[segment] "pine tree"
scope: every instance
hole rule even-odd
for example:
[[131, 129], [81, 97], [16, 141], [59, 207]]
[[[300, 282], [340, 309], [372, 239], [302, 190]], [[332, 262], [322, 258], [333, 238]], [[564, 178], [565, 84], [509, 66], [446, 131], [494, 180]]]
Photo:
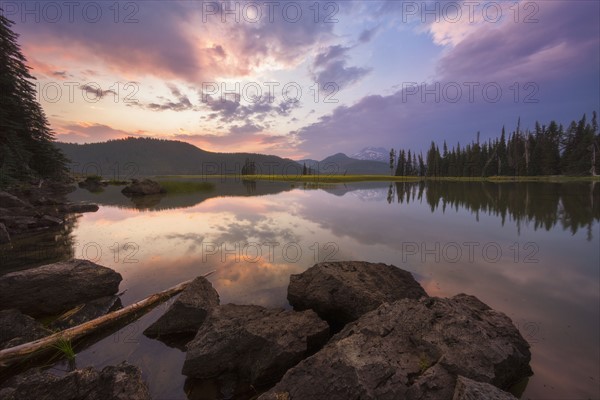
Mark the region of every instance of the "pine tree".
[[54, 137], [41, 106], [37, 101], [34, 82], [35, 78], [29, 73], [29, 68], [17, 42], [18, 35], [11, 30], [13, 22], [9, 20], [0, 11], [0, 94], [0, 132], [0, 185], [5, 185], [15, 181], [33, 178], [40, 178], [62, 180], [67, 177], [66, 160], [63, 154], [53, 145]]
[[497, 151], [498, 163], [498, 170], [497, 175], [500, 176], [508, 175], [508, 167], [507, 150], [506, 137], [505, 128], [503, 125], [500, 139], [498, 143]]
[[399, 150], [398, 155], [398, 159], [396, 171], [395, 175], [398, 176], [404, 176], [405, 174], [405, 170], [406, 158], [404, 150]]
[[572, 175], [592, 175], [592, 163], [596, 163], [593, 159], [595, 155], [593, 151], [596, 137], [593, 125], [587, 123], [585, 114], [577, 124], [574, 120], [570, 125], [565, 138], [565, 144], [563, 156], [561, 164], [564, 173]]
[[419, 176], [421, 176], [421, 177], [426, 175], [426, 168], [422, 153], [420, 153], [418, 157], [419, 171]]

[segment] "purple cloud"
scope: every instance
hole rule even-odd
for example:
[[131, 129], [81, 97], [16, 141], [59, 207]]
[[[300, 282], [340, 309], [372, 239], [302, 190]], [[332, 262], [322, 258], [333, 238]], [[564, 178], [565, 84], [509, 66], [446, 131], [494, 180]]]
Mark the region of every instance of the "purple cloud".
[[[598, 35], [598, 2], [546, 2], [540, 5], [539, 23], [529, 24], [508, 22], [475, 29], [457, 45], [448, 49], [438, 64], [438, 76], [423, 87], [420, 82], [412, 84], [406, 83], [392, 95], [384, 96], [375, 95], [364, 97], [351, 106], [341, 106], [318, 121], [293, 133], [300, 143], [300, 149], [318, 158], [340, 151], [350, 152], [367, 146], [408, 147], [425, 150], [431, 140], [448, 140], [449, 145], [473, 141], [478, 131], [482, 131], [482, 138], [496, 137], [505, 123], [508, 130], [521, 115], [523, 127], [532, 127], [536, 119], [545, 123], [554, 118], [563, 123], [579, 117], [582, 112], [590, 113], [600, 107], [600, 98], [598, 93], [600, 62], [600, 39]], [[495, 92], [498, 87], [501, 91], [499, 98]], [[462, 92], [457, 96], [456, 88]], [[474, 97], [470, 98], [471, 87]]]
[[339, 45], [335, 45], [327, 48], [320, 52], [315, 58], [313, 65], [313, 80], [317, 82], [323, 87], [329, 83], [334, 83], [339, 88], [346, 87], [358, 81], [368, 74], [372, 70], [365, 68], [347, 66], [348, 53], [352, 48]]

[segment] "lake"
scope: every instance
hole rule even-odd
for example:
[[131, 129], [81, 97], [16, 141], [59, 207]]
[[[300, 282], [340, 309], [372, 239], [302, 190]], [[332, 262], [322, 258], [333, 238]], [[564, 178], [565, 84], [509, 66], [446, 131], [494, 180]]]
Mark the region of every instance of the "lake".
[[[359, 260], [392, 264], [411, 272], [431, 296], [449, 297], [459, 293], [473, 294], [496, 310], [507, 313], [531, 345], [533, 375], [523, 390], [522, 399], [567, 399], [599, 398], [600, 320], [600, 183], [544, 183], [424, 182], [402, 183], [372, 182], [341, 184], [309, 184], [269, 181], [243, 181], [233, 178], [216, 180], [214, 190], [201, 193], [150, 197], [133, 201], [120, 194], [121, 187], [110, 186], [98, 194], [79, 189], [69, 195], [71, 199], [99, 203], [99, 212], [85, 214], [69, 223], [61, 235], [36, 239], [39, 250], [33, 255], [17, 245], [7, 258], [12, 269], [74, 256], [96, 262], [122, 273], [122, 305], [127, 305], [176, 284], [214, 270], [209, 279], [220, 294], [221, 302], [290, 308], [285, 296], [290, 274], [300, 273], [320, 261]], [[77, 367], [112, 365], [125, 360], [141, 368], [155, 400], [198, 399], [214, 397], [212, 385], [187, 381], [180, 372], [185, 355], [182, 351], [146, 337], [141, 332], [166, 310], [167, 302], [127, 327], [78, 352]]]

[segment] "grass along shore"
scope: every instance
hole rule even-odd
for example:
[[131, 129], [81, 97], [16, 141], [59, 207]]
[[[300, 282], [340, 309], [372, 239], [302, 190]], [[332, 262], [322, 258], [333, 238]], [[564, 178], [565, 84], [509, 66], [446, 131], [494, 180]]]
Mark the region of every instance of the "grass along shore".
[[441, 181], [472, 182], [494, 182], [498, 183], [509, 182], [554, 182], [558, 183], [579, 182], [600, 182], [600, 176], [564, 176], [560, 175], [554, 176], [502, 176], [480, 177], [429, 177], [407, 176], [369, 175], [257, 175], [179, 175], [157, 176], [156, 180], [173, 178], [186, 179], [201, 179], [206, 180], [227, 179], [257, 181], [311, 182], [333, 183], [378, 181], [395, 182]]

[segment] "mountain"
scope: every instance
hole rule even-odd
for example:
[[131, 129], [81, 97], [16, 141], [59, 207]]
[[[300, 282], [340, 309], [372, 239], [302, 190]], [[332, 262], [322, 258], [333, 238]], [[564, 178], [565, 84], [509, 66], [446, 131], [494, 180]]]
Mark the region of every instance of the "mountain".
[[105, 142], [88, 144], [56, 143], [57, 146], [71, 162], [70, 167], [72, 172], [85, 175], [97, 174], [112, 179], [128, 179], [141, 176], [162, 175], [182, 175], [186, 174], [203, 175], [240, 174], [242, 168], [248, 160], [255, 163], [256, 174], [278, 174], [301, 175], [303, 166], [292, 160], [275, 156], [250, 153], [224, 153], [208, 152], [188, 143], [177, 141], [146, 138], [127, 138]]
[[374, 147], [366, 147], [360, 151], [349, 156], [351, 158], [359, 160], [364, 160], [385, 162], [389, 162], [389, 150], [379, 147], [378, 148]]
[[390, 173], [389, 165], [383, 162], [366, 160], [359, 160], [349, 157], [341, 152], [323, 159], [319, 162], [312, 160], [304, 160], [300, 161], [300, 165], [306, 162], [306, 167], [311, 167], [314, 172], [318, 170], [321, 175], [389, 175]]

